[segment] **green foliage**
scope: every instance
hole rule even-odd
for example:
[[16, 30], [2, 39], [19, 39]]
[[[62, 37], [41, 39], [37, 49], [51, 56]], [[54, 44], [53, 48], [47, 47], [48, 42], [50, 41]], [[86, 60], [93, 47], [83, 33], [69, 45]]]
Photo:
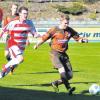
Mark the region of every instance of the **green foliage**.
[[56, 6], [57, 10], [66, 14], [71, 14], [75, 15], [82, 14], [85, 10], [86, 12], [86, 9], [83, 5], [83, 4], [77, 2], [73, 3], [74, 4], [70, 7], [69, 7], [58, 5]]
[[91, 12], [93, 13], [90, 13], [89, 18], [95, 20], [96, 20], [96, 16], [97, 17], [95, 12]]

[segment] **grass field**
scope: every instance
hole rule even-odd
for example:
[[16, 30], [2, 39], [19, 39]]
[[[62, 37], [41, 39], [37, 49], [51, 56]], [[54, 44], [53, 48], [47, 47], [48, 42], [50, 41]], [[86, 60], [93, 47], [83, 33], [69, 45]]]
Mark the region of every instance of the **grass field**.
[[[89, 94], [87, 90], [92, 83], [96, 83], [100, 85], [100, 43], [88, 43], [84, 44], [76, 43], [70, 43], [69, 46], [68, 54], [69, 54], [71, 62], [73, 66], [73, 70], [74, 76], [72, 80], [70, 80], [71, 85], [76, 87], [75, 95], [69, 97], [65, 88], [64, 85], [59, 86], [60, 92], [61, 93], [55, 93], [50, 85], [51, 82], [59, 78], [58, 72], [55, 70], [53, 68], [49, 58], [49, 53], [50, 49], [48, 45], [47, 44], [43, 44], [39, 49], [35, 50], [33, 50], [32, 45], [26, 47], [26, 50], [24, 54], [25, 60], [22, 64], [21, 63], [17, 69], [16, 67], [14, 74], [12, 75], [8, 75], [2, 79], [0, 79], [0, 100], [100, 100], [100, 95], [97, 95], [93, 96]], [[4, 57], [4, 44], [0, 44], [0, 67], [1, 65], [6, 63], [6, 61]]]

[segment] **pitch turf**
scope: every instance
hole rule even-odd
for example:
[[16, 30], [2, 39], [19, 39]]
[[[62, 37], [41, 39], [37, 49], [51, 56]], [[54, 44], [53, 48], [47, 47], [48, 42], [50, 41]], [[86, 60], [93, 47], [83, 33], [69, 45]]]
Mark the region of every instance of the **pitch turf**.
[[[1, 79], [0, 80], [0, 100], [100, 100], [100, 95], [92, 96], [88, 93], [88, 89], [89, 87], [92, 83], [96, 83], [100, 85], [100, 43], [88, 43], [84, 44], [76, 43], [70, 43], [68, 52], [73, 68], [73, 72], [74, 76], [72, 80], [70, 81], [71, 85], [76, 87], [75, 95], [71, 96], [68, 96], [67, 91], [64, 86], [64, 85], [59, 86], [60, 92], [61, 93], [55, 93], [50, 85], [51, 82], [59, 78], [58, 72], [55, 70], [53, 68], [49, 58], [49, 53], [50, 49], [48, 45], [49, 44], [43, 44], [39, 49], [35, 50], [33, 50], [32, 45], [28, 46], [24, 54], [25, 61], [16, 68], [14, 74], [12, 75], [7, 75], [5, 78]], [[0, 44], [0, 67], [1, 65], [6, 63], [6, 61], [4, 57], [4, 44]]]

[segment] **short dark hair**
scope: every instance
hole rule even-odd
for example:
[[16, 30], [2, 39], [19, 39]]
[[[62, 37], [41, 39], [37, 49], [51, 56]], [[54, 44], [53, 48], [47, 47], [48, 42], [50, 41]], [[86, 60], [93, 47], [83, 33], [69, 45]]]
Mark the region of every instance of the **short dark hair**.
[[60, 19], [62, 20], [67, 19], [65, 20], [70, 20], [69, 15], [61, 15]]
[[28, 11], [28, 8], [23, 6], [19, 8], [19, 12], [20, 14], [22, 10], [24, 10]]
[[16, 3], [14, 3], [10, 6], [14, 6], [13, 5], [18, 7], [18, 4]]

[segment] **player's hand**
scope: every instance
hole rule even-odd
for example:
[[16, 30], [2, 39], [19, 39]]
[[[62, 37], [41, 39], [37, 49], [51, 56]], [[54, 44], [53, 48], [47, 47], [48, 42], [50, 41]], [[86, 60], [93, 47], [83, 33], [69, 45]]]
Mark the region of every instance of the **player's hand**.
[[36, 45], [38, 44], [34, 45], [33, 49], [37, 49], [39, 47]]
[[30, 44], [29, 40], [26, 41], [26, 46], [29, 46]]
[[83, 43], [88, 43], [88, 39], [86, 38], [84, 38], [80, 41]]
[[35, 34], [34, 37], [36, 38], [40, 38], [42, 36], [39, 34]]

